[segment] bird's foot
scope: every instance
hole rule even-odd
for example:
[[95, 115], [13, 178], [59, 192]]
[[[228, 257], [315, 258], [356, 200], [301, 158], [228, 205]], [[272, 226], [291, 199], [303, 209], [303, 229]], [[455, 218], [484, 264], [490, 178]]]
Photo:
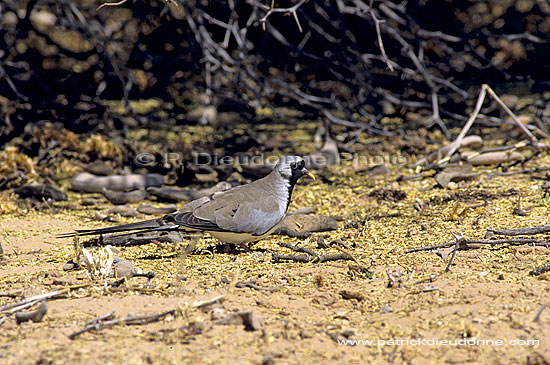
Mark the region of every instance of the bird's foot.
[[238, 245], [245, 251], [249, 253], [253, 252], [251, 248], [247, 245], [244, 243], [239, 243]]

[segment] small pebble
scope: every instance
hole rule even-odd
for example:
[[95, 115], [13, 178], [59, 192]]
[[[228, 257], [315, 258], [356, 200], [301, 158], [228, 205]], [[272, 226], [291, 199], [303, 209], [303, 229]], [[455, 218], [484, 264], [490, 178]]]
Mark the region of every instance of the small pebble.
[[246, 331], [257, 331], [262, 329], [260, 322], [257, 316], [251, 311], [246, 312], [241, 312], [235, 313], [213, 323], [216, 325], [237, 325], [241, 324], [244, 325]]
[[356, 334], [354, 330], [350, 329], [347, 329], [343, 331], [342, 334], [344, 337], [349, 338], [353, 336], [355, 336], [355, 334]]
[[224, 309], [220, 307], [217, 307], [213, 309], [211, 313], [211, 318], [214, 322], [215, 321], [222, 319], [226, 314], [225, 310]]
[[69, 271], [74, 269], [75, 268], [75, 264], [71, 261], [70, 261], [65, 264], [64, 264], [62, 269], [65, 271]]

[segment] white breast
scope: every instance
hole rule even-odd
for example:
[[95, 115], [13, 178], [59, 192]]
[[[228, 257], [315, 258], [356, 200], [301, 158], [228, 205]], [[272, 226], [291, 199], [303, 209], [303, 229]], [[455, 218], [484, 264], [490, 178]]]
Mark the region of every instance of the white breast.
[[286, 215], [287, 204], [289, 200], [289, 198], [290, 182], [286, 179], [282, 179], [281, 183], [274, 186], [276, 186], [275, 193], [279, 202], [279, 210], [282, 216]]
[[208, 231], [209, 234], [215, 238], [223, 242], [230, 243], [242, 243], [255, 242], [260, 240], [266, 237], [274, 232], [278, 226], [277, 225], [271, 229], [266, 233], [260, 236], [256, 236], [248, 233], [222, 232], [212, 231]]

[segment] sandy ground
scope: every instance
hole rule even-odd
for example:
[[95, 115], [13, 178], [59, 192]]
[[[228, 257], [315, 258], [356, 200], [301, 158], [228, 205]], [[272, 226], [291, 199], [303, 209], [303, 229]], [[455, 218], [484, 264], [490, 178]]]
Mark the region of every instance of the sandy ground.
[[[67, 295], [48, 301], [49, 310], [42, 322], [17, 324], [11, 315], [0, 326], [0, 364], [53, 364], [76, 363], [99, 364], [159, 364], [204, 363], [275, 364], [393, 363], [422, 364], [431, 363], [550, 364], [550, 309], [545, 310], [534, 320], [542, 305], [550, 305], [550, 275], [530, 276], [528, 272], [549, 262], [548, 248], [503, 245], [458, 252], [448, 273], [444, 271], [450, 257], [431, 251], [406, 253], [405, 249], [454, 240], [451, 233], [462, 233], [465, 237], [483, 239], [487, 228], [515, 228], [547, 224], [550, 207], [542, 199], [541, 182], [522, 175], [506, 177], [482, 177], [454, 191], [435, 188], [431, 179], [395, 183], [395, 173], [386, 178], [373, 178], [362, 175], [344, 176], [332, 184], [320, 181], [298, 185], [291, 210], [317, 205], [319, 214], [343, 216], [339, 230], [300, 240], [276, 235], [253, 246], [253, 251], [219, 252], [216, 240], [204, 237], [191, 255], [184, 259], [179, 255], [185, 245], [150, 245], [122, 248], [120, 255], [144, 271], [154, 271], [157, 275], [148, 284], [146, 278], [133, 278], [119, 288], [105, 288], [105, 280], [91, 280], [84, 270], [63, 272], [62, 268], [74, 252], [71, 239], [56, 239], [54, 235], [80, 227], [98, 227], [106, 224], [92, 221], [93, 210], [31, 211], [1, 218], [0, 239], [5, 254], [0, 267], [0, 293], [17, 293], [16, 298], [0, 296], [0, 306], [59, 288], [72, 288]], [[329, 242], [338, 239], [346, 243], [354, 256], [374, 273], [372, 280], [350, 269], [350, 261], [316, 263], [272, 262], [272, 253], [293, 253], [275, 243], [283, 241], [306, 246], [324, 255], [338, 250], [317, 248], [317, 237], [321, 235]], [[121, 325], [82, 334], [72, 341], [67, 335], [84, 327], [87, 321], [114, 311], [116, 318], [159, 313], [174, 308], [177, 314], [146, 325]], [[261, 321], [261, 330], [247, 332], [242, 324], [214, 325], [214, 319], [249, 310]], [[373, 189], [402, 189], [407, 197], [399, 202], [371, 196]], [[226, 294], [225, 301], [194, 309], [193, 303]], [[259, 288], [231, 287], [234, 277], [240, 282], [254, 281]], [[512, 214], [519, 195], [528, 216]], [[459, 220], [452, 218], [455, 204], [469, 208]], [[388, 270], [402, 276], [389, 286]], [[353, 346], [340, 343], [346, 340], [365, 340]]]

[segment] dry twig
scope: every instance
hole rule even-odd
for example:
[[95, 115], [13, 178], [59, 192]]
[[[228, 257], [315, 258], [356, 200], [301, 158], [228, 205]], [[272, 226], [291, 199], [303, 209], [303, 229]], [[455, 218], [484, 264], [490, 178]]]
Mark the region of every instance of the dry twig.
[[[488, 240], [481, 240], [463, 239], [458, 246], [458, 249], [475, 249], [488, 245], [494, 246], [503, 244], [520, 245], [526, 244], [529, 246], [534, 246], [549, 247], [550, 241], [539, 240], [530, 238], [508, 238], [510, 239]], [[439, 244], [420, 247], [414, 248], [409, 249], [404, 252], [408, 253], [423, 251], [428, 251], [440, 248], [451, 247], [456, 244], [456, 241], [447, 242]]]
[[456, 241], [454, 250], [453, 251], [448, 263], [444, 271], [449, 273], [450, 267], [455, 256], [457, 251], [458, 251], [459, 245], [464, 239], [464, 238], [462, 234], [454, 234], [453, 232], [453, 236], [454, 236]]
[[500, 235], [510, 236], [525, 235], [530, 235], [550, 232], [550, 225], [543, 225], [545, 226], [530, 227], [526, 228], [510, 229], [487, 229], [486, 238], [490, 238], [493, 234]]
[[292, 14], [296, 22], [301, 34], [303, 31], [301, 26], [297, 14], [297, 10], [308, 0], [302, 0], [297, 3], [291, 7], [285, 8], [274, 8], [274, 0], [273, 0], [270, 8], [263, 6], [265, 10], [269, 9], [265, 15], [259, 21], [262, 25], [265, 32], [266, 26], [265, 24], [267, 20], [272, 13], [286, 13], [285, 15]]
[[474, 111], [471, 115], [455, 140], [450, 145], [450, 147], [443, 158], [437, 162], [437, 165], [441, 165], [446, 162], [448, 162], [450, 158], [458, 148], [462, 140], [466, 135], [477, 117], [487, 94], [489, 94], [501, 107], [514, 121], [516, 124], [530, 140], [532, 145], [537, 149], [550, 149], [549, 145], [540, 143], [537, 139], [519, 120], [514, 114], [487, 84], [483, 84], [479, 95], [476, 104]]
[[543, 304], [537, 312], [534, 318], [533, 317], [533, 322], [538, 322], [542, 313], [545, 309], [546, 308], [546, 304]]
[[68, 337], [72, 340], [84, 333], [92, 331], [95, 331], [111, 327], [119, 324], [132, 325], [142, 325], [158, 321], [164, 318], [169, 315], [175, 315], [177, 310], [169, 310], [164, 312], [155, 314], [139, 316], [129, 316], [125, 318], [115, 319], [110, 319], [115, 316], [113, 312], [103, 316], [97, 318], [91, 321], [82, 329], [78, 331], [71, 333]]

